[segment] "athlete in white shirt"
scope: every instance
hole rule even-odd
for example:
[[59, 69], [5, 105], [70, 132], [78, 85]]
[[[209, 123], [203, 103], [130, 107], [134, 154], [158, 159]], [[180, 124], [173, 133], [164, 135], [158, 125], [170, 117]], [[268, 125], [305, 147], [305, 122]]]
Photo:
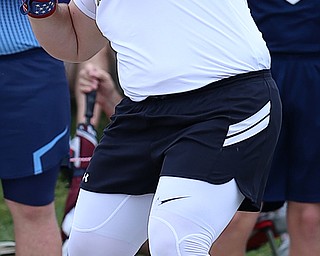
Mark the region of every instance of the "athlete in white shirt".
[[[74, 223], [70, 238], [69, 254], [73, 256], [90, 255], [131, 256], [135, 254], [143, 242], [149, 237], [151, 255], [208, 255], [211, 244], [216, 240], [238, 209], [256, 211], [260, 209], [262, 197], [281, 123], [281, 105], [277, 89], [269, 71], [270, 59], [267, 47], [251, 16], [245, 0], [227, 0], [223, 1], [201, 0], [126, 1], [122, 0], [75, 0], [68, 5], [57, 4], [55, 0], [41, 1], [25, 0], [23, 12], [28, 13], [35, 33], [41, 45], [52, 55], [63, 60], [76, 62], [88, 59], [102, 48], [108, 39], [117, 54], [118, 68], [120, 84], [126, 96], [117, 107], [114, 116], [94, 154], [83, 180], [76, 208]], [[82, 89], [87, 92], [96, 89], [100, 93], [104, 90], [103, 86], [93, 85]]]

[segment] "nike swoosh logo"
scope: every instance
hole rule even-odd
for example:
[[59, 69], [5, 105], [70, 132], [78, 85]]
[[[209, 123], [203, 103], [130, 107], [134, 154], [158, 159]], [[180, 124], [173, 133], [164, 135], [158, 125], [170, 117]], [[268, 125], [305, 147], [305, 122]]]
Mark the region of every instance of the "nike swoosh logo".
[[160, 201], [159, 205], [161, 205], [168, 202], [175, 200], [182, 199], [190, 197], [191, 196], [182, 196], [180, 197], [176, 197], [167, 199]]

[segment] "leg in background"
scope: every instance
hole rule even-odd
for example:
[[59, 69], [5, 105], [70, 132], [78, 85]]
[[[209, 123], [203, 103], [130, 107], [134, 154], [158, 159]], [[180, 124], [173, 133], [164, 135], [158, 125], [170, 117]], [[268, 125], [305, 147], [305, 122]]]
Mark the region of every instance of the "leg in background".
[[13, 218], [15, 239], [16, 243], [16, 256], [57, 256], [61, 255], [61, 245], [60, 230], [57, 223], [54, 204], [53, 202], [48, 205], [42, 206], [30, 206], [8, 200], [6, 202]]
[[320, 251], [320, 203], [302, 203], [289, 201], [287, 211], [287, 219], [288, 231], [290, 238], [290, 243], [289, 256], [312, 256], [319, 255]]
[[226, 255], [231, 256], [245, 256], [246, 252], [247, 243], [249, 239], [256, 222], [260, 212], [237, 212], [227, 227], [213, 245], [210, 251], [210, 255], [218, 256], [222, 256]]
[[138, 252], [138, 255], [148, 256], [152, 256], [150, 254], [148, 243], [148, 239], [141, 247]]
[[62, 244], [60, 230], [58, 226], [55, 209], [54, 200], [55, 187], [58, 175], [60, 170], [60, 166], [56, 166], [38, 175], [34, 175], [15, 179], [10, 179], [2, 180], [5, 201], [9, 209], [13, 219], [15, 240], [16, 244], [16, 256], [60, 256]]

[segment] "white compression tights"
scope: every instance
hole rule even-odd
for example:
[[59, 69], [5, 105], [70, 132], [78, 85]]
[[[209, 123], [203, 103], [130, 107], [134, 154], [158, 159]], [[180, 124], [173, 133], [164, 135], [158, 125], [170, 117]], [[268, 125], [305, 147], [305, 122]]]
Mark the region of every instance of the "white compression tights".
[[[240, 192], [234, 180], [221, 185], [213, 185], [206, 182], [190, 179], [171, 177], [161, 177], [155, 196], [151, 195], [134, 196], [114, 194], [100, 194], [81, 190], [77, 204], [74, 221], [69, 244], [69, 256], [76, 256], [134, 256], [147, 237], [147, 228], [149, 239], [150, 249], [152, 256], [207, 256], [211, 245], [224, 229], [231, 219], [244, 198]], [[152, 208], [150, 213], [151, 203]]]

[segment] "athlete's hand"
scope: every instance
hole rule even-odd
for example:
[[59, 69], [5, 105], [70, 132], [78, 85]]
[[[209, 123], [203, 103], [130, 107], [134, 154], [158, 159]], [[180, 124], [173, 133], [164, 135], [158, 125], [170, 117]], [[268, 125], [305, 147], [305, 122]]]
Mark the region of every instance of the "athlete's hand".
[[84, 93], [88, 93], [94, 90], [97, 90], [96, 101], [99, 105], [100, 104], [108, 116], [108, 113], [112, 114], [115, 106], [122, 98], [116, 88], [116, 86], [110, 74], [104, 70], [97, 66], [91, 63], [87, 63], [79, 72], [79, 76], [78, 80], [80, 91]]

